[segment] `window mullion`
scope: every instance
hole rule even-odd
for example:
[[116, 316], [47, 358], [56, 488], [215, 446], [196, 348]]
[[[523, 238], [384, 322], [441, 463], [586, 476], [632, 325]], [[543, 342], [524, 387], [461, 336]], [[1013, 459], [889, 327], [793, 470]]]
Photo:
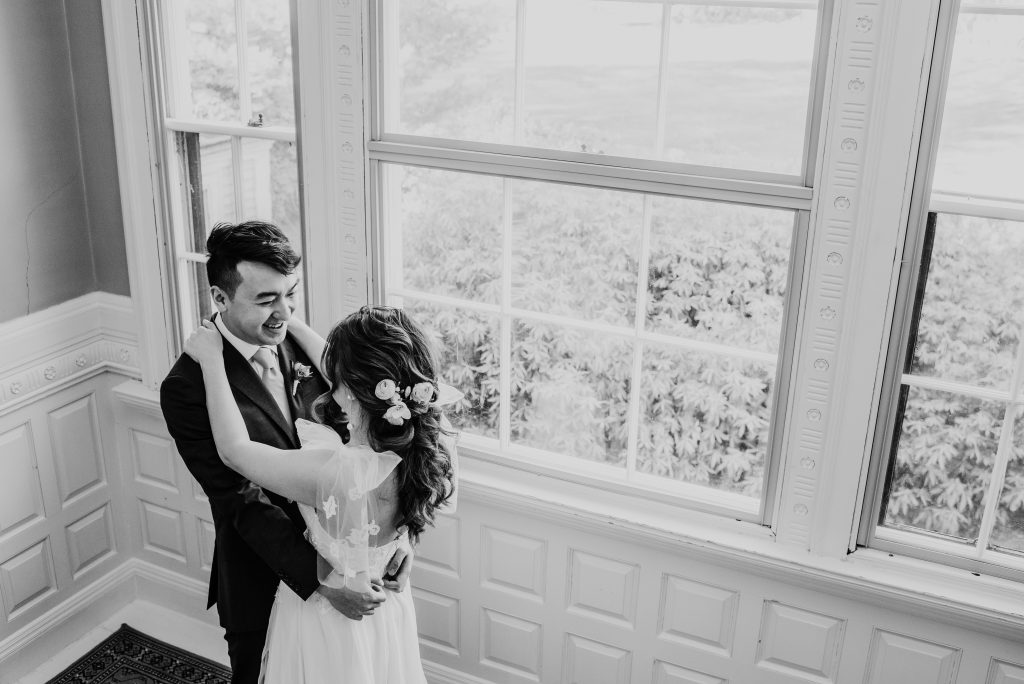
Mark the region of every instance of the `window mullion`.
[[645, 196], [643, 202], [642, 228], [638, 271], [634, 327], [636, 335], [633, 345], [633, 352], [630, 391], [627, 419], [627, 449], [626, 468], [627, 478], [631, 478], [636, 469], [641, 413], [640, 389], [642, 373], [642, 361], [644, 346], [641, 336], [644, 331], [646, 318], [649, 270], [652, 214], [652, 197]]
[[233, 177], [235, 220], [240, 222], [245, 214], [244, 209], [243, 191], [244, 183], [242, 172], [242, 139], [237, 136], [231, 136], [231, 143], [232, 179]]
[[671, 17], [672, 9], [671, 4], [665, 3], [662, 8], [658, 82], [657, 87], [655, 157], [661, 159], [665, 140], [668, 72], [669, 51], [671, 36]]
[[525, 0], [517, 0], [516, 22], [515, 73], [513, 125], [513, 142], [517, 144], [521, 141], [523, 121], [525, 117], [525, 28], [527, 5]]
[[995, 525], [1000, 495], [1002, 491], [1008, 465], [1013, 452], [1013, 437], [1020, 407], [1019, 403], [1021, 383], [1024, 378], [1024, 345], [1018, 344], [1014, 367], [1009, 386], [1011, 400], [1006, 406], [999, 443], [986, 495], [977, 548], [979, 558], [985, 555]]
[[500, 351], [499, 380], [499, 442], [501, 450], [507, 450], [511, 442], [511, 378], [512, 344], [511, 295], [512, 260], [512, 213], [511, 180], [506, 178], [502, 180], [503, 192], [502, 246], [501, 299], [501, 307], [499, 339]]
[[[998, 501], [1010, 456], [1012, 452], [1013, 435], [1018, 405], [1012, 402], [1007, 404], [1002, 423], [1002, 429], [992, 472], [990, 476], [985, 499], [985, 506], [980, 526], [979, 535], [976, 545], [977, 557], [981, 558], [985, 554], [995, 523]], [[1018, 354], [1018, 370], [1020, 366], [1020, 354]]]
[[247, 47], [248, 43], [247, 18], [248, 11], [247, 0], [235, 0], [235, 19], [239, 93], [239, 103], [240, 121], [249, 122], [252, 117], [252, 107], [247, 64]]

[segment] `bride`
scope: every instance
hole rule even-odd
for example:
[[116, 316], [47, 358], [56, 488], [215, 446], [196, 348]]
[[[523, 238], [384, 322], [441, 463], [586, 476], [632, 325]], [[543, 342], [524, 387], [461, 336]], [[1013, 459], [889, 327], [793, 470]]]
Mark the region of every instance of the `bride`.
[[[317, 551], [320, 583], [371, 593], [384, 600], [353, 621], [336, 611], [317, 593], [305, 602], [281, 582], [271, 616], [260, 681], [270, 684], [311, 684], [320, 682], [403, 683], [426, 682], [419, 657], [415, 612], [410, 592], [387, 592], [382, 583], [384, 568], [404, 535], [415, 541], [442, 505], [453, 506], [455, 473], [453, 433], [440, 408], [462, 395], [437, 381], [437, 363], [431, 342], [420, 326], [401, 310], [385, 307], [365, 307], [337, 324], [325, 342], [306, 326], [292, 322], [289, 326], [311, 359], [322, 359], [322, 372], [333, 388], [316, 402], [320, 423], [296, 421], [302, 449], [285, 451], [250, 440], [224, 371], [221, 334], [207, 321], [186, 340], [185, 351], [201, 365], [214, 439], [223, 462], [252, 481], [297, 502], [308, 527], [307, 535]], [[343, 412], [348, 415], [349, 442], [346, 446], [336, 430]]]

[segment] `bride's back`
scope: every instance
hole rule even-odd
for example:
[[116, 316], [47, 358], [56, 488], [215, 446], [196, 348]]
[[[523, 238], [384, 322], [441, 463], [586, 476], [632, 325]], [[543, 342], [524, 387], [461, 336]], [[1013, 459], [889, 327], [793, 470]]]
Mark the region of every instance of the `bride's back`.
[[396, 474], [393, 470], [379, 486], [370, 492], [371, 511], [376, 518], [375, 522], [381, 528], [376, 538], [376, 546], [383, 546], [398, 537], [400, 533], [395, 524], [399, 517], [400, 510]]

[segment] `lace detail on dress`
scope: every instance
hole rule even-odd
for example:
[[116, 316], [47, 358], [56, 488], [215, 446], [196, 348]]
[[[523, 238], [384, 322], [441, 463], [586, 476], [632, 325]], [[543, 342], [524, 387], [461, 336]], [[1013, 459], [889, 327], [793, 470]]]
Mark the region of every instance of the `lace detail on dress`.
[[379, 546], [381, 527], [378, 523], [377, 501], [371, 493], [381, 485], [402, 459], [392, 452], [377, 453], [366, 447], [347, 447], [331, 428], [300, 419], [296, 426], [303, 448], [330, 450], [333, 454], [322, 469], [318, 479], [316, 509], [300, 504], [300, 510], [307, 525], [307, 537], [318, 553], [318, 577], [322, 583], [331, 586], [344, 586], [367, 590], [371, 579], [379, 579], [397, 544], [397, 538]]

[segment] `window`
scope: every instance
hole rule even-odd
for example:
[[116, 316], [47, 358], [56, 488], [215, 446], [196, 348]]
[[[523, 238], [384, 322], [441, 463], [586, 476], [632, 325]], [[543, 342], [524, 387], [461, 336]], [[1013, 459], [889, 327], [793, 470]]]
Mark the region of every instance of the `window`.
[[[901, 281], [903, 324], [895, 325], [889, 399], [884, 405], [877, 446], [885, 468], [880, 471], [864, 542], [882, 548], [908, 550], [990, 573], [1024, 576], [1024, 408], [1024, 345], [1020, 345], [1024, 321], [1024, 280], [1019, 272], [1024, 249], [1024, 79], [1024, 9], [1017, 3], [964, 3], [956, 20], [948, 77], [935, 126], [942, 133], [927, 139], [917, 180], [922, 208], [907, 242], [909, 268]], [[940, 54], [932, 81], [941, 94], [945, 71]]]
[[258, 219], [271, 220], [287, 234], [298, 251], [303, 248], [299, 201], [289, 0], [192, 0], [152, 5], [155, 36], [161, 49], [158, 107], [166, 142], [168, 209], [180, 331], [185, 333], [211, 310], [204, 255], [206, 238], [215, 223]]
[[612, 2], [588, 0], [434, 0], [414, 3], [383, 0], [372, 4], [372, 69], [376, 76], [368, 151], [381, 250], [383, 301], [414, 310], [445, 339], [444, 376], [468, 394], [454, 417], [466, 443], [487, 459], [510, 460], [531, 469], [633, 491], [760, 522], [767, 521], [794, 342], [793, 328], [812, 196], [823, 22], [817, 2]]

